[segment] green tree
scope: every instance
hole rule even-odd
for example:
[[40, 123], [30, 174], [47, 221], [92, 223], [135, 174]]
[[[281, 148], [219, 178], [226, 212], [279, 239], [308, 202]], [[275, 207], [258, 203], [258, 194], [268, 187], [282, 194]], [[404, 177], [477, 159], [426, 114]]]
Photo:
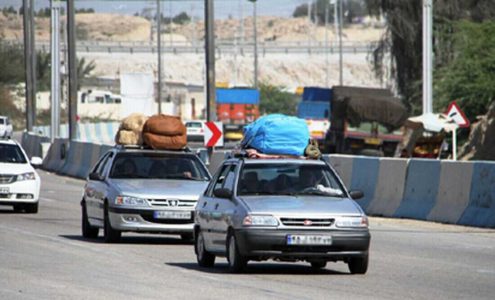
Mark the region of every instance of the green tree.
[[465, 21], [461, 21], [453, 24], [454, 31], [450, 39], [453, 48], [452, 59], [449, 64], [437, 70], [434, 77], [436, 106], [438, 111], [442, 111], [448, 104], [451, 100], [457, 100], [458, 103], [472, 121], [476, 119], [476, 116], [486, 113], [488, 107], [495, 99], [495, 21], [479, 23]]
[[174, 16], [172, 20], [173, 22], [173, 23], [182, 25], [183, 24], [189, 23], [191, 21], [191, 17], [185, 12], [181, 12], [181, 13]]
[[260, 110], [261, 114], [280, 113], [290, 115], [294, 115], [296, 114], [298, 98], [294, 94], [284, 91], [282, 87], [278, 87], [267, 83], [260, 83]]
[[16, 84], [24, 80], [24, 54], [22, 46], [15, 44], [9, 43], [4, 40], [0, 38], [0, 83], [7, 84]]
[[[421, 87], [422, 71], [422, 1], [398, 0], [366, 0], [367, 8], [371, 14], [385, 17], [387, 24], [387, 30], [383, 37], [377, 44], [372, 56], [372, 61], [376, 75], [383, 79], [386, 59], [390, 52], [392, 62], [392, 76], [405, 105], [415, 114], [420, 113], [422, 93]], [[451, 63], [455, 52], [453, 45], [452, 37], [457, 29], [453, 22], [459, 20], [470, 20], [476, 22], [495, 19], [495, 1], [491, 0], [435, 0], [434, 5], [434, 59], [435, 68], [440, 68]]]

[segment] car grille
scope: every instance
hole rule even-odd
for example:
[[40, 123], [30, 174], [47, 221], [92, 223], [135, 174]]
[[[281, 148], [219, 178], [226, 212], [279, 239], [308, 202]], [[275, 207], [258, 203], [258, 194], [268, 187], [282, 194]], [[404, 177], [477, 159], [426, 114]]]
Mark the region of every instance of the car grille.
[[141, 217], [145, 220], [149, 222], [163, 224], [189, 224], [194, 223], [194, 213], [192, 213], [192, 215], [190, 219], [158, 219], [154, 218], [152, 214], [141, 214]]
[[334, 219], [328, 218], [280, 218], [280, 220], [284, 226], [294, 226], [315, 227], [327, 227], [331, 226], [334, 222]]
[[196, 200], [192, 200], [174, 199], [148, 199], [149, 203], [153, 206], [158, 207], [179, 207], [190, 208], [194, 208], [197, 202]]
[[0, 184], [6, 184], [13, 183], [15, 181], [16, 177], [16, 175], [9, 175], [3, 174], [5, 175], [0, 175]]

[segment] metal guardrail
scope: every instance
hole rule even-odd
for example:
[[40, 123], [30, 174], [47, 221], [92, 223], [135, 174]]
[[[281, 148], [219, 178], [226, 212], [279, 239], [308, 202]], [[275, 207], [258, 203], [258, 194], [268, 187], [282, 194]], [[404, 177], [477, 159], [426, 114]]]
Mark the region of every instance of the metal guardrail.
[[[339, 49], [338, 44], [333, 42], [326, 47], [324, 43], [314, 41], [310, 43], [306, 42], [294, 41], [296, 42], [263, 42], [258, 44], [258, 51], [260, 55], [271, 54], [323, 54], [327, 52], [331, 54], [338, 53]], [[79, 41], [76, 45], [78, 52], [95, 53], [157, 53], [157, 44], [148, 42], [121, 42]], [[172, 45], [162, 44], [162, 53], [185, 54], [200, 54], [204, 52], [204, 47], [202, 43], [192, 44], [188, 42], [174, 42]], [[216, 51], [218, 55], [227, 54], [237, 54], [241, 55], [253, 53], [254, 48], [252, 43], [246, 43], [242, 45], [237, 45], [232, 42], [219, 41], [216, 45]], [[375, 43], [361, 42], [344, 42], [343, 47], [343, 53], [368, 53], [372, 51]], [[49, 41], [37, 41], [35, 49], [50, 52], [50, 45]], [[21, 41], [15, 40], [10, 40], [9, 43], [22, 43]], [[67, 45], [61, 44], [61, 50], [65, 50]]]

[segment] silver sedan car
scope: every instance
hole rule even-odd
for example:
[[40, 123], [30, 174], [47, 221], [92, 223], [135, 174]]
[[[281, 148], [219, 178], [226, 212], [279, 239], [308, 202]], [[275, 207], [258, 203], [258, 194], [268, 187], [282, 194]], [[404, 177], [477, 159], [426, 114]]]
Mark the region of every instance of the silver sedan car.
[[195, 251], [199, 265], [205, 267], [213, 267], [216, 256], [226, 256], [232, 272], [242, 271], [249, 260], [259, 261], [271, 259], [279, 261], [305, 261], [310, 263], [313, 268], [324, 268], [328, 261], [343, 261], [347, 263], [351, 273], [363, 274], [367, 271], [370, 236], [368, 228], [368, 218], [360, 207], [353, 199], [361, 198], [363, 194], [359, 191], [348, 192], [332, 168], [322, 160], [276, 159], [265, 160], [261, 159], [235, 158], [225, 161], [198, 202], [195, 217]]
[[160, 151], [135, 148], [117, 147], [104, 154], [89, 174], [81, 203], [82, 209], [82, 233], [85, 238], [97, 238], [99, 229], [103, 229], [105, 242], [116, 242], [120, 240], [122, 232], [130, 231], [135, 232], [180, 234], [183, 239], [191, 240], [193, 236], [194, 210], [198, 199], [205, 189], [210, 179], [209, 172], [195, 153], [178, 151]]

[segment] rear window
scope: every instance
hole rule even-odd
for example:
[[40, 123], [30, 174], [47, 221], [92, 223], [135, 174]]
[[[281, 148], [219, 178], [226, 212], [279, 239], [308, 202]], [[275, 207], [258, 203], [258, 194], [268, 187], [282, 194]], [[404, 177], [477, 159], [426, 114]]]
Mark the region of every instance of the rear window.
[[110, 178], [119, 179], [138, 179], [168, 179], [191, 180], [205, 181], [210, 180], [210, 175], [200, 162], [198, 157], [194, 155], [179, 155], [163, 153], [146, 153], [139, 152], [135, 153], [119, 153], [114, 160], [110, 174]]
[[345, 195], [344, 191], [336, 176], [327, 165], [293, 164], [271, 164], [245, 164], [240, 174], [237, 194], [242, 196], [255, 195], [314, 195], [339, 197]]
[[4, 144], [0, 144], [0, 163], [27, 163], [27, 162], [26, 158], [21, 150], [18, 145]]
[[5, 124], [5, 120], [2, 118], [0, 118], [0, 125], [1, 125]]

